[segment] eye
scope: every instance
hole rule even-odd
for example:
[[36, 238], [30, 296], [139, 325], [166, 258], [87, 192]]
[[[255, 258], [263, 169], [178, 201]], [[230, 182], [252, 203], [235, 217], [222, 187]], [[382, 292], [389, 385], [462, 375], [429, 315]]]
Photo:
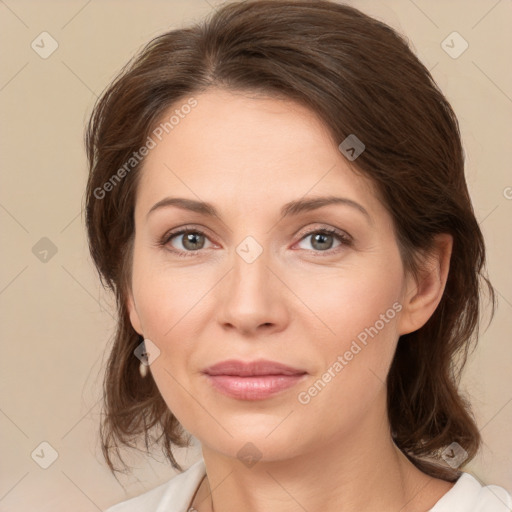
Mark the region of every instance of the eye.
[[[314, 252], [327, 252], [331, 253], [336, 251], [340, 246], [349, 246], [351, 243], [351, 238], [346, 234], [334, 228], [324, 228], [310, 231], [304, 235], [299, 243], [302, 243], [310, 237], [310, 245], [314, 248]], [[340, 243], [333, 249], [333, 245], [336, 240]], [[308, 248], [304, 248], [307, 250], [312, 250]]]
[[[205, 245], [207, 241], [211, 243], [205, 232], [198, 228], [186, 227], [180, 228], [182, 229], [165, 234], [159, 242], [159, 245], [166, 248], [180, 257], [185, 257], [197, 255], [201, 250], [210, 247]], [[302, 235], [299, 244], [303, 243], [310, 237], [310, 245], [313, 249], [306, 247], [299, 248], [318, 253], [324, 253], [331, 254], [343, 247], [350, 246], [352, 242], [351, 238], [348, 234], [333, 228], [323, 228], [310, 231]], [[338, 245], [333, 248], [334, 241], [338, 241]]]
[[196, 228], [182, 228], [180, 230], [166, 234], [161, 241], [160, 244], [168, 248], [179, 256], [193, 256], [194, 252], [198, 252], [205, 247], [205, 241], [209, 240], [204, 232]]

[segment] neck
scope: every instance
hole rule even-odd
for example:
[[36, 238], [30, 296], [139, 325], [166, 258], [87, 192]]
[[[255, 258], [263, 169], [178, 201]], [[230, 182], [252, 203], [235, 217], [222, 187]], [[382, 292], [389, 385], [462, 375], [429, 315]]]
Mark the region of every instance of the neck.
[[[429, 509], [451, 488], [453, 484], [432, 478], [418, 470], [400, 451], [393, 442], [386, 419], [381, 422], [382, 428], [375, 430], [361, 424], [351, 434], [317, 443], [311, 451], [280, 460], [267, 460], [263, 457], [253, 467], [248, 467], [239, 460], [225, 455], [203, 444], [203, 455], [208, 476], [203, 482], [194, 501], [194, 507], [199, 512], [233, 512], [241, 510], [249, 512], [261, 512], [271, 510], [275, 512], [294, 512], [298, 510], [322, 510], [326, 512], [357, 512], [381, 511], [422, 512]], [[210, 497], [209, 488], [213, 491]]]

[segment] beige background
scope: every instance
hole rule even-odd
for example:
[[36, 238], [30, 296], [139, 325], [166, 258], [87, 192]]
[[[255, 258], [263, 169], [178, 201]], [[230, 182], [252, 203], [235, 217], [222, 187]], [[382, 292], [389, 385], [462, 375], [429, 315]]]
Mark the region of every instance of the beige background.
[[[158, 33], [198, 20], [222, 2], [200, 0], [134, 1], [56, 1], [0, 0], [0, 47], [3, 51], [0, 90], [2, 165], [0, 197], [0, 220], [2, 228], [2, 259], [0, 267], [0, 295], [2, 344], [0, 402], [0, 511], [67, 511], [92, 512], [149, 489], [174, 475], [160, 458], [133, 457], [135, 472], [117, 482], [108, 472], [100, 454], [97, 434], [100, 406], [102, 369], [114, 325], [110, 298], [102, 291], [88, 255], [81, 208], [87, 171], [83, 143], [84, 124], [96, 97], [137, 49]], [[469, 364], [463, 384], [470, 394], [485, 442], [481, 455], [468, 467], [482, 482], [500, 484], [512, 492], [512, 342], [512, 307], [511, 238], [512, 188], [510, 131], [512, 111], [512, 76], [507, 58], [511, 47], [512, 2], [508, 1], [355, 0], [351, 3], [404, 32], [452, 104], [459, 118], [467, 156], [467, 175], [476, 212], [488, 244], [489, 274], [498, 291], [500, 304], [495, 320], [481, 338], [480, 345]], [[470, 46], [455, 60], [442, 49], [441, 42], [453, 31], [458, 31]], [[44, 60], [30, 45], [45, 30], [59, 43], [56, 51]], [[179, 452], [180, 461], [187, 467], [198, 458], [198, 446]], [[51, 449], [37, 447], [46, 440], [58, 454], [57, 460], [45, 471], [36, 462], [50, 461]], [[43, 236], [49, 238], [57, 251], [53, 256], [47, 240], [34, 247]]]

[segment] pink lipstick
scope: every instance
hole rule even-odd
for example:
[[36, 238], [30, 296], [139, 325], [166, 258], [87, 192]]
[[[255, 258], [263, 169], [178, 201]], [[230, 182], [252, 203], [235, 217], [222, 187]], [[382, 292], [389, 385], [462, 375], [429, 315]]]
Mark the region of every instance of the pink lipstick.
[[261, 360], [246, 362], [235, 360], [227, 360], [209, 367], [203, 371], [211, 385], [219, 392], [236, 399], [247, 400], [262, 400], [270, 397], [295, 385], [304, 378], [307, 373], [305, 370], [299, 369], [273, 361]]

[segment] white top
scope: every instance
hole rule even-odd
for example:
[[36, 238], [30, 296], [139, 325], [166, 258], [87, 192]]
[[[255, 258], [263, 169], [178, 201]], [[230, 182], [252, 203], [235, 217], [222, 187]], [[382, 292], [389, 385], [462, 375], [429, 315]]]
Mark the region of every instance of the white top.
[[[187, 470], [175, 476], [167, 482], [139, 496], [120, 503], [109, 508], [104, 512], [188, 512], [193, 497], [201, 481], [207, 472], [202, 458]], [[435, 505], [429, 512], [512, 512], [512, 497], [504, 488], [494, 485], [482, 486], [470, 473], [463, 473], [455, 484]]]

